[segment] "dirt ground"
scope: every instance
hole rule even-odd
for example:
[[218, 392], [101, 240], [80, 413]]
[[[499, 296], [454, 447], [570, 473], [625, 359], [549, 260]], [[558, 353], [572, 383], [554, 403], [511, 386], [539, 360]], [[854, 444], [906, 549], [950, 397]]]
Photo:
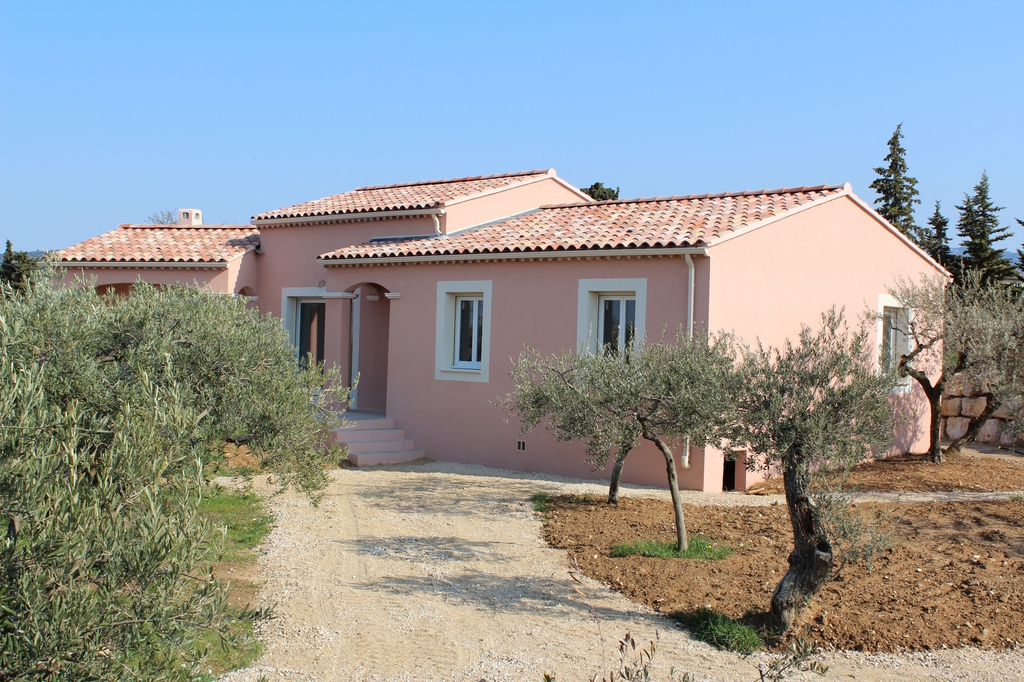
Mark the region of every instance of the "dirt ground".
[[[809, 625], [812, 638], [828, 648], [891, 652], [932, 650], [968, 646], [1003, 648], [1024, 644], [1024, 499], [992, 502], [899, 505], [870, 503], [859, 505], [866, 516], [889, 517], [888, 525], [896, 530], [892, 548], [875, 561], [872, 571], [861, 565], [846, 567], [839, 581], [828, 584], [812, 603], [798, 626]], [[551, 546], [565, 549], [586, 574], [663, 613], [686, 612], [707, 606], [756, 626], [763, 626], [774, 588], [788, 567], [787, 558], [792, 546], [792, 532], [785, 504], [753, 507], [685, 507], [688, 532], [737, 550], [721, 561], [666, 560], [634, 556], [616, 559], [609, 552], [614, 545], [644, 538], [674, 541], [674, 525], [670, 503], [658, 500], [625, 499], [617, 509], [598, 500], [561, 497], [552, 502], [552, 514], [543, 531]]]
[[[747, 659], [694, 640], [673, 620], [583, 575], [575, 583], [570, 555], [545, 543], [542, 523], [529, 501], [533, 493], [606, 495], [606, 484], [448, 463], [430, 462], [331, 472], [332, 481], [320, 506], [314, 509], [302, 495], [288, 493], [267, 498], [276, 520], [259, 558], [260, 605], [274, 605], [274, 618], [258, 627], [267, 651], [253, 667], [224, 675], [223, 682], [346, 680], [540, 681], [548, 671], [560, 682], [579, 682], [607, 672], [616, 659], [617, 639], [629, 631], [641, 644], [661, 635], [652, 680], [671, 680], [670, 670], [692, 672], [697, 680], [755, 682], [757, 664], [773, 656], [764, 652]], [[950, 651], [887, 653], [836, 652], [822, 655], [831, 679], [888, 680], [897, 672], [904, 681], [943, 679], [1014, 680], [1024, 665], [1024, 648], [1013, 651], [969, 648]], [[685, 491], [684, 500], [695, 509], [719, 512], [717, 505], [757, 506], [760, 513], [771, 514], [776, 496], [712, 495]], [[668, 491], [627, 486], [622, 493], [629, 501], [666, 500]], [[822, 679], [806, 673], [792, 679]]]
[[[933, 464], [921, 455], [908, 455], [867, 462], [854, 467], [848, 486], [861, 491], [890, 492], [943, 492], [962, 491], [969, 492], [1024, 491], [1024, 456], [1008, 451], [999, 451], [994, 448], [987, 448], [983, 451], [965, 449], [960, 455], [948, 457], [942, 464]], [[751, 485], [748, 489], [749, 494], [783, 494], [781, 479], [772, 479]]]

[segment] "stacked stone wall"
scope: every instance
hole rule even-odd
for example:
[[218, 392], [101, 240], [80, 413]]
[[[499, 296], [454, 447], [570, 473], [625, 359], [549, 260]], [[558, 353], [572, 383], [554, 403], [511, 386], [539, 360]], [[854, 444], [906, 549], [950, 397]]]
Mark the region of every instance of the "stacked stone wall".
[[[980, 416], [987, 407], [987, 398], [983, 395], [988, 392], [988, 386], [957, 377], [953, 377], [947, 381], [941, 409], [941, 439], [946, 440], [954, 440], [965, 434], [972, 418]], [[1009, 445], [1024, 445], [1024, 433], [1015, 436], [1006, 429], [1006, 425], [1011, 415], [1005, 408], [1000, 408], [993, 413], [983, 426], [976, 440], [982, 443]]]

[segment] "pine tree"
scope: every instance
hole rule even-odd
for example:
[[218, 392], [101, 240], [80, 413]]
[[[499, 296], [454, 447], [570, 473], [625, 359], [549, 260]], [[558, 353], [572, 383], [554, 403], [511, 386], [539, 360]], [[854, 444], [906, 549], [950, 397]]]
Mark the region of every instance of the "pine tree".
[[[1019, 279], [1024, 280], [1024, 243], [1021, 248], [1017, 250], [1018, 262], [1017, 261], [1018, 275]], [[1017, 223], [1024, 227], [1024, 222], [1020, 219], [1016, 219]]]
[[908, 168], [905, 157], [906, 151], [899, 141], [904, 137], [901, 131], [902, 123], [897, 126], [888, 143], [889, 152], [885, 159], [888, 165], [875, 168], [874, 172], [879, 176], [869, 186], [879, 195], [875, 202], [879, 214], [908, 237], [917, 243], [921, 243], [923, 235], [922, 230], [914, 222], [913, 205], [919, 202], [916, 178], [907, 175]]
[[948, 228], [949, 220], [941, 214], [941, 202], [936, 201], [933, 215], [927, 220], [931, 230], [924, 230], [920, 245], [939, 263], [948, 269], [951, 267], [952, 256], [949, 245]]
[[974, 188], [974, 196], [965, 194], [963, 204], [956, 207], [960, 214], [957, 226], [958, 234], [963, 238], [966, 251], [963, 260], [963, 275], [972, 270], [979, 273], [983, 284], [987, 285], [1004, 281], [1016, 277], [1016, 271], [1012, 263], [1004, 257], [1001, 249], [995, 248], [996, 243], [1006, 240], [1010, 235], [1009, 228], [999, 226], [997, 213], [1003, 209], [994, 205], [989, 195], [989, 182], [987, 173], [983, 172], [981, 180]]
[[20, 290], [28, 280], [30, 276], [38, 267], [38, 262], [26, 252], [20, 251], [13, 251], [11, 240], [6, 240], [6, 247], [0, 267], [0, 281], [10, 285], [16, 290]]
[[605, 187], [602, 182], [597, 182], [589, 187], [583, 188], [580, 190], [587, 194], [597, 201], [610, 200], [617, 200], [619, 197], [619, 189], [617, 186], [614, 190], [610, 187]]

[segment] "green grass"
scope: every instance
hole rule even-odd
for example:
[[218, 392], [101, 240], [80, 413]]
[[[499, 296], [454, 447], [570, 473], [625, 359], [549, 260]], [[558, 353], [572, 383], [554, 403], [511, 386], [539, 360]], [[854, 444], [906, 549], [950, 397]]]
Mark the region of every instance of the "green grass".
[[264, 651], [264, 645], [256, 640], [253, 623], [249, 620], [240, 620], [232, 626], [232, 634], [240, 637], [241, 645], [236, 647], [222, 645], [222, 639], [215, 633], [209, 632], [201, 639], [200, 645], [206, 649], [201, 668], [203, 673], [200, 679], [204, 682], [212, 682], [224, 673], [246, 667], [254, 663]]
[[542, 514], [547, 514], [550, 510], [550, 506], [549, 504], [551, 497], [548, 493], [540, 492], [536, 492], [531, 498], [533, 505], [534, 511], [538, 512]]
[[765, 641], [755, 629], [711, 609], [702, 608], [692, 612], [677, 612], [673, 617], [687, 627], [696, 638], [720, 648], [744, 654], [750, 654], [765, 647]]
[[691, 537], [689, 541], [687, 550], [680, 552], [676, 551], [676, 542], [666, 542], [655, 540], [641, 539], [632, 543], [616, 545], [612, 549], [612, 555], [616, 557], [624, 557], [634, 555], [665, 559], [678, 558], [705, 560], [720, 560], [726, 558], [732, 553], [732, 549], [726, 545], [715, 545], [700, 537]]
[[223, 555], [220, 561], [236, 561], [248, 563], [255, 560], [255, 554], [250, 551], [259, 545], [272, 527], [273, 518], [268, 512], [262, 499], [253, 492], [235, 492], [217, 487], [210, 490], [200, 503], [199, 511], [217, 527], [226, 527], [227, 532]]
[[1013, 494], [1015, 495], [1010, 495], [1008, 499], [1012, 501], [1020, 502], [1024, 502], [1024, 495], [1018, 494]]

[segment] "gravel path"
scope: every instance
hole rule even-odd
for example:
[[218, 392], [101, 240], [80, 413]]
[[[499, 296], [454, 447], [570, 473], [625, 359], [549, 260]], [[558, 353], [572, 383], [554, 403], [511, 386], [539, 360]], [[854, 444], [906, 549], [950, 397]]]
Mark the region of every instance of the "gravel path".
[[[697, 680], [757, 680], [756, 659], [745, 659], [694, 641], [669, 620], [584, 577], [573, 580], [563, 552], [547, 547], [540, 537], [540, 523], [528, 499], [534, 492], [607, 494], [601, 483], [458, 464], [430, 463], [335, 471], [323, 502], [315, 510], [302, 496], [290, 493], [269, 498], [276, 521], [258, 565], [265, 584], [260, 601], [276, 605], [275, 618], [261, 625], [258, 632], [268, 649], [254, 667], [222, 676], [224, 682], [289, 681], [377, 680], [538, 681], [549, 671], [561, 682], [588, 680], [617, 661], [617, 639], [629, 630], [642, 643], [660, 633], [654, 679], [672, 680], [670, 670], [692, 672]], [[900, 680], [1018, 680], [1024, 667], [1024, 651], [1006, 653], [961, 650], [900, 656], [845, 653], [824, 656], [829, 679]], [[687, 491], [683, 501], [695, 504], [768, 505], [781, 501], [781, 496], [711, 495]], [[667, 491], [626, 486], [623, 495], [667, 498]], [[791, 679], [822, 679], [809, 673]]]

